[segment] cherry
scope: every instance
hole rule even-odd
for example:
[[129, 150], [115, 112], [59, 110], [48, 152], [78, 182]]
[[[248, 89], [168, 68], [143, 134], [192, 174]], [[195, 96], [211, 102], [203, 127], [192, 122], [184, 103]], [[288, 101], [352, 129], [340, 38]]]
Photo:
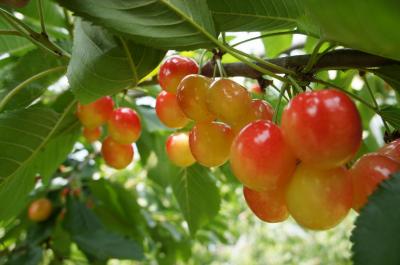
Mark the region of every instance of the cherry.
[[139, 138], [141, 131], [141, 122], [139, 117], [137, 113], [133, 109], [124, 107], [125, 108], [119, 108], [114, 110], [108, 122], [108, 132], [111, 138], [115, 141], [121, 144], [130, 144], [134, 142]]
[[78, 103], [77, 110], [77, 114], [78, 118], [84, 127], [91, 129], [98, 127], [107, 122], [108, 119], [110, 118], [113, 111], [114, 103], [111, 97], [106, 96], [86, 105]]
[[179, 105], [182, 110], [189, 118], [198, 122], [207, 121], [211, 121], [215, 119], [215, 117], [208, 109], [206, 101], [207, 96], [207, 92], [211, 83], [210, 79], [201, 75], [193, 74], [185, 77], [180, 83], [177, 90], [177, 97]]
[[161, 64], [158, 76], [159, 83], [162, 89], [168, 92], [172, 93], [176, 93], [178, 85], [184, 77], [190, 74], [194, 74], [198, 73], [199, 69], [197, 63], [193, 60], [189, 58], [176, 55], [168, 58]]
[[102, 133], [102, 129], [101, 127], [97, 127], [93, 129], [88, 128], [84, 127], [83, 130], [83, 135], [88, 142], [91, 143], [92, 143], [98, 140], [100, 137]]
[[189, 138], [188, 133], [181, 132], [179, 133], [175, 133], [169, 136], [166, 142], [166, 150], [168, 157], [173, 164], [180, 167], [187, 167], [191, 165], [196, 161], [192, 154], [190, 150], [189, 143]]
[[389, 178], [390, 174], [400, 170], [400, 164], [389, 158], [383, 155], [375, 153], [371, 153], [362, 156], [353, 166], [350, 171], [353, 183], [353, 207], [357, 212], [364, 206], [367, 201], [369, 195], [373, 193], [379, 183], [385, 179]]
[[189, 120], [182, 111], [178, 103], [176, 95], [162, 90], [156, 99], [156, 104], [155, 108], [157, 116], [162, 123], [168, 127], [173, 128], [181, 128], [185, 126], [189, 121]]
[[280, 189], [263, 192], [258, 192], [250, 189], [244, 186], [243, 191], [244, 197], [248, 206], [257, 217], [263, 221], [273, 223], [281, 222], [287, 219], [289, 215], [286, 205], [285, 198], [285, 194], [283, 189]]
[[189, 135], [189, 139], [190, 149], [197, 162], [207, 167], [214, 167], [219, 166], [223, 164], [227, 161], [229, 157], [230, 149], [234, 136], [234, 134], [229, 126], [219, 122], [205, 122], [201, 123], [197, 123], [192, 129]]
[[133, 148], [131, 144], [121, 144], [115, 141], [111, 137], [107, 137], [102, 144], [101, 152], [104, 159], [107, 165], [116, 169], [122, 169], [127, 167], [132, 161], [134, 156], [134, 152]]
[[342, 167], [330, 169], [323, 169], [317, 168], [312, 165], [300, 164], [297, 168], [287, 188], [286, 195], [286, 201], [289, 212], [298, 223], [305, 228], [316, 230], [323, 230], [331, 228], [337, 225], [346, 216], [352, 205], [352, 183], [351, 178], [347, 171]]
[[249, 88], [249, 92], [253, 93], [257, 95], [259, 95], [263, 94], [263, 92], [259, 84], [254, 84]]
[[254, 112], [255, 118], [257, 120], [259, 119], [264, 120], [268, 120], [272, 121], [274, 113], [274, 109], [273, 108], [269, 103], [264, 100], [257, 99], [253, 99], [252, 102], [252, 108]]
[[392, 159], [399, 163], [400, 163], [400, 139], [398, 139], [386, 145], [377, 151], [379, 153]]
[[50, 200], [46, 198], [41, 198], [32, 202], [29, 207], [28, 211], [28, 215], [29, 219], [35, 222], [39, 222], [47, 220], [51, 214], [52, 210], [52, 204]]
[[319, 91], [302, 93], [293, 98], [283, 113], [281, 126], [285, 138], [288, 143], [298, 158], [307, 163], [323, 168], [331, 168], [340, 166], [349, 161], [357, 151], [361, 143], [362, 128], [359, 114], [354, 104], [348, 96], [342, 92], [333, 89]]
[[254, 119], [251, 104], [251, 98], [249, 92], [242, 86], [232, 80], [223, 78], [213, 82], [210, 87], [207, 94], [207, 101], [208, 109], [219, 119], [229, 125], [237, 131], [238, 131], [247, 124]]
[[21, 8], [25, 6], [29, 3], [29, 0], [0, 0], [0, 4], [8, 5], [8, 6], [16, 8]]
[[230, 162], [234, 174], [243, 184], [251, 189], [258, 191], [262, 191], [273, 190], [284, 186], [289, 180], [296, 166], [296, 159], [288, 146], [284, 140], [280, 128], [269, 121], [260, 120], [251, 123], [242, 129], [233, 142], [231, 147]]

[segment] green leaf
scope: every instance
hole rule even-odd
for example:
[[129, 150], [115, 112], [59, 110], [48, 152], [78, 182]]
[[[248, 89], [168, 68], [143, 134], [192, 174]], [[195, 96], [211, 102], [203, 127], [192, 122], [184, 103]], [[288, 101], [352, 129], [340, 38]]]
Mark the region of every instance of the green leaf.
[[81, 202], [73, 198], [69, 198], [67, 204], [67, 213], [64, 222], [64, 226], [69, 232], [72, 238], [83, 251], [88, 254], [95, 257], [100, 260], [106, 260], [110, 258], [129, 259], [133, 259], [138, 260], [143, 259], [143, 251], [137, 243], [131, 239], [125, 238], [109, 231], [105, 230], [97, 216]]
[[[34, 187], [34, 177], [46, 164], [41, 161], [49, 149], [42, 150], [48, 145], [59, 128], [63, 123], [64, 119], [75, 105], [75, 102], [71, 102], [61, 115], [49, 109], [32, 107], [27, 109], [0, 114], [0, 166], [1, 170], [0, 175], [0, 220], [9, 218], [20, 211], [26, 201], [28, 192]], [[13, 207], [9, 207], [10, 203]]]
[[400, 95], [400, 65], [388, 65], [390, 66], [385, 66], [378, 69], [373, 72], [376, 74], [384, 80]]
[[284, 35], [271, 37], [265, 38], [263, 39], [263, 43], [265, 48], [267, 57], [270, 58], [274, 58], [287, 49], [291, 47], [292, 41], [292, 35], [287, 34], [289, 35]]
[[198, 229], [210, 222], [210, 220], [216, 216], [219, 210], [220, 204], [220, 200], [219, 191], [217, 187], [209, 169], [197, 165], [195, 165], [181, 170], [180, 175], [175, 176], [172, 185], [173, 191], [182, 212], [188, 224], [191, 235], [194, 235]]
[[362, 209], [355, 223], [355, 227], [352, 233], [351, 240], [353, 243], [352, 251], [353, 255], [352, 259], [355, 265], [374, 265], [379, 264], [392, 265], [396, 265], [400, 264], [400, 253], [398, 250], [400, 243], [400, 213], [399, 209], [400, 199], [400, 173], [396, 173], [390, 178], [380, 183], [379, 188], [370, 196], [367, 204]]
[[382, 108], [379, 113], [382, 117], [384, 119], [391, 125], [396, 129], [399, 129], [400, 127], [400, 108], [395, 106], [386, 106]]
[[[35, 47], [36, 46], [25, 38], [20, 36], [7, 35], [9, 36], [1, 36], [0, 41], [0, 54], [7, 53], [11, 53], [11, 54], [24, 52]], [[5, 30], [14, 30], [1, 16], [0, 19], [0, 29]]]
[[107, 227], [109, 227], [123, 234], [129, 235], [136, 239], [141, 240], [143, 239], [144, 224], [145, 224], [143, 217], [140, 211], [140, 207], [137, 203], [137, 199], [134, 192], [126, 189], [119, 184], [110, 182], [104, 179], [101, 179], [97, 181], [91, 181], [89, 184], [90, 189], [94, 197], [95, 205], [94, 210]]
[[41, 260], [42, 260], [43, 252], [42, 248], [37, 246], [29, 246], [31, 247], [27, 247], [25, 251], [19, 251], [9, 256], [11, 257], [5, 265], [22, 265], [20, 264], [27, 265], [36, 265], [40, 264]]
[[296, 27], [296, 19], [300, 17], [304, 12], [297, 0], [259, 0], [245, 1], [239, 0], [223, 1], [207, 0], [208, 4], [212, 12], [218, 30], [223, 31], [270, 31], [280, 29], [288, 29]]
[[332, 41], [351, 48], [393, 59], [400, 60], [400, 34], [397, 34], [400, 17], [398, 12], [399, 8], [399, 2], [390, 0], [374, 1], [364, 1], [361, 5], [359, 0], [340, 0], [332, 1], [306, 0], [302, 3], [305, 5], [307, 18], [311, 18], [308, 22], [314, 27], [319, 29], [316, 33], [326, 40]]
[[120, 35], [125, 36], [141, 44], [148, 46], [165, 49], [191, 49], [207, 47], [212, 47], [212, 43], [211, 38], [215, 38], [216, 34], [213, 23], [211, 14], [208, 9], [207, 2], [203, 0], [193, 0], [189, 1], [181, 0], [138, 0], [134, 1], [116, 0], [88, 0], [84, 1], [76, 0], [56, 0], [61, 4], [73, 11], [78, 15], [88, 20], [92, 21], [105, 27]]
[[117, 38], [101, 27], [92, 25], [92, 24], [78, 20], [75, 23], [75, 35], [71, 61], [69, 65], [67, 74], [69, 81], [74, 93], [81, 102], [88, 103], [106, 95], [110, 95], [137, 84], [139, 80], [145, 76], [155, 68], [159, 63], [164, 55], [162, 51], [138, 45], [128, 41], [123, 38]]
[[65, 229], [62, 226], [60, 222], [57, 222], [55, 226], [54, 230], [51, 236], [52, 239], [51, 244], [51, 248], [56, 254], [56, 256], [67, 257], [70, 255], [71, 251], [70, 247], [71, 245], [71, 240], [69, 235]]
[[[13, 89], [26, 80], [39, 73], [66, 64], [66, 62], [42, 50], [35, 49], [22, 57], [14, 64], [7, 65], [4, 70], [0, 72], [0, 101], [10, 93], [14, 90]], [[32, 102], [43, 94], [47, 87], [53, 83], [62, 76], [64, 71], [60, 70], [49, 74], [26, 85], [20, 92], [13, 96], [11, 100], [5, 105], [5, 109], [14, 109], [24, 107], [30, 105]]]

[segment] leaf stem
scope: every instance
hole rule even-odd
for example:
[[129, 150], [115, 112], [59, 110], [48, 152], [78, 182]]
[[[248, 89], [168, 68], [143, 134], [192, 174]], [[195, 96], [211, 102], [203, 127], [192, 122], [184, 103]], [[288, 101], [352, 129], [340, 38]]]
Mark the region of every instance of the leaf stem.
[[18, 93], [26, 86], [32, 82], [45, 76], [52, 73], [64, 70], [66, 70], [66, 66], [58, 66], [60, 67], [55, 67], [44, 71], [37, 74], [27, 79], [18, 85], [9, 92], [0, 102], [0, 112], [2, 112], [5, 107], [14, 96]]
[[277, 32], [262, 34], [258, 36], [247, 39], [236, 43], [231, 45], [231, 47], [235, 47], [239, 45], [253, 40], [265, 38], [280, 35], [298, 34], [301, 33], [297, 30], [291, 30], [289, 31]]
[[23, 34], [22, 35], [19, 31], [13, 30], [0, 30], [0, 35], [11, 35], [24, 37]]

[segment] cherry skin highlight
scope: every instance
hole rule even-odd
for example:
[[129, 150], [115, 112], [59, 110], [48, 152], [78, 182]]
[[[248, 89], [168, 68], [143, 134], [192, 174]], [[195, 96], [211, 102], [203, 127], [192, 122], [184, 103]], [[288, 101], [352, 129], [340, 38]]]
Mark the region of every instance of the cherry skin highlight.
[[254, 112], [255, 120], [268, 120], [272, 121], [274, 113], [274, 109], [273, 108], [269, 103], [264, 100], [257, 99], [253, 99], [252, 102], [252, 108]]
[[197, 123], [192, 129], [189, 135], [189, 141], [191, 152], [195, 158], [198, 163], [204, 166], [209, 167], [214, 167], [219, 166], [225, 163], [229, 158], [230, 149], [232, 142], [234, 138], [234, 134], [230, 127], [225, 124], [218, 122], [204, 122], [202, 123]]
[[199, 70], [197, 63], [192, 59], [185, 57], [175, 55], [166, 59], [162, 64], [159, 71], [158, 76], [159, 83], [162, 89], [168, 92], [175, 94], [177, 89], [178, 85], [185, 76], [192, 74], [197, 74]]
[[83, 135], [86, 140], [90, 143], [92, 143], [98, 140], [100, 137], [102, 133], [102, 129], [101, 127], [97, 127], [93, 129], [91, 129], [84, 127], [83, 130]]
[[371, 153], [362, 156], [353, 166], [350, 171], [353, 183], [353, 208], [358, 211], [366, 204], [369, 195], [375, 190], [379, 183], [385, 179], [389, 178], [390, 174], [394, 173], [400, 170], [400, 164], [389, 158], [383, 155], [375, 153]]
[[134, 142], [139, 138], [141, 131], [141, 122], [139, 117], [137, 113], [133, 109], [127, 108], [119, 108], [114, 110], [108, 122], [108, 132], [111, 138], [115, 141], [121, 144], [130, 144]]
[[48, 219], [51, 214], [52, 210], [52, 204], [50, 200], [46, 198], [41, 198], [32, 202], [29, 207], [28, 212], [28, 216], [31, 221], [38, 222], [44, 221]]
[[166, 150], [168, 157], [172, 163], [179, 167], [187, 167], [195, 163], [195, 159], [192, 154], [190, 150], [189, 143], [189, 138], [188, 133], [185, 133], [175, 133], [169, 136], [166, 142]]
[[305, 228], [316, 230], [324, 230], [332, 228], [341, 222], [346, 216], [352, 205], [352, 183], [351, 178], [345, 168], [341, 167], [330, 169], [324, 169], [316, 168], [312, 165], [300, 164], [297, 168], [287, 188], [286, 195], [286, 201], [289, 212], [296, 222]]
[[251, 105], [252, 103], [249, 92], [241, 85], [229, 79], [220, 79], [213, 82], [210, 87], [207, 94], [207, 102], [208, 108], [217, 118], [231, 126], [236, 131], [238, 131], [254, 119]]
[[400, 163], [400, 139], [398, 139], [384, 146], [380, 149], [378, 150], [378, 154], [379, 153], [392, 159], [399, 163]]
[[156, 99], [156, 105], [155, 107], [156, 113], [160, 121], [165, 125], [170, 128], [181, 128], [188, 124], [189, 120], [185, 115], [181, 109], [178, 103], [176, 95], [162, 90]]
[[118, 169], [122, 169], [127, 167], [132, 161], [134, 156], [134, 152], [133, 148], [131, 144], [121, 144], [115, 141], [111, 137], [107, 137], [102, 144], [101, 152], [106, 164], [111, 167]]
[[262, 95], [263, 93], [263, 92], [259, 84], [254, 84], [249, 88], [249, 92], [253, 93], [257, 95]]
[[193, 74], [185, 77], [180, 83], [177, 90], [177, 97], [179, 105], [182, 110], [189, 118], [198, 122], [207, 121], [211, 121], [215, 119], [215, 117], [208, 109], [206, 101], [207, 99], [207, 92], [211, 83], [211, 79], [201, 75]]
[[247, 204], [253, 213], [261, 220], [265, 222], [274, 223], [285, 221], [288, 217], [289, 213], [286, 206], [284, 189], [280, 189], [263, 192], [258, 192], [250, 189], [244, 186], [243, 189], [243, 193]]
[[290, 179], [296, 166], [296, 159], [289, 147], [286, 143], [279, 127], [268, 121], [259, 120], [251, 123], [242, 129], [233, 142], [231, 147], [230, 160], [232, 170], [234, 174], [238, 179], [244, 185], [256, 191], [264, 191], [273, 190], [285, 186]]
[[312, 164], [322, 168], [331, 168], [343, 165], [351, 159], [357, 151], [361, 143], [362, 128], [359, 114], [354, 104], [348, 96], [342, 92], [334, 89], [302, 93], [293, 98], [283, 113], [281, 127], [286, 140], [297, 157], [305, 163]]
[[111, 97], [106, 96], [99, 99], [91, 103], [87, 104], [82, 104], [78, 103], [77, 110], [77, 116], [83, 126], [88, 128], [93, 129], [102, 125], [108, 121], [111, 116], [113, 111], [114, 103]]

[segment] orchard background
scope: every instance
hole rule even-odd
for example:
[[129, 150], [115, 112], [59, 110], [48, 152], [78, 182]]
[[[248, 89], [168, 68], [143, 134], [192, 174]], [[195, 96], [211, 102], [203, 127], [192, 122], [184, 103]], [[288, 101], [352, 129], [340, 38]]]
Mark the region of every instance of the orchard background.
[[[291, 219], [279, 224], [264, 224], [253, 215], [244, 202], [241, 185], [233, 175], [228, 164], [210, 169], [196, 165], [182, 170], [169, 162], [165, 149], [165, 139], [174, 131], [160, 123], [154, 111], [155, 98], [160, 91], [157, 79], [158, 66], [166, 55], [179, 54], [195, 59], [200, 65], [203, 74], [209, 77], [218, 76], [223, 73], [249, 88], [258, 83], [263, 89], [260, 93], [252, 93], [253, 97], [266, 99], [280, 114], [288, 101], [284, 99], [304, 90], [317, 90], [332, 86], [346, 92], [354, 101], [361, 116], [363, 131], [363, 143], [352, 163], [364, 154], [374, 152], [386, 142], [396, 139], [400, 125], [400, 33], [400, 2], [393, 0], [344, 1], [284, 0], [221, 1], [217, 0], [56, 0], [0, 0], [0, 263], [9, 264], [347, 264], [364, 265], [375, 264], [400, 265], [400, 174], [394, 174], [380, 185], [360, 212], [351, 211], [343, 222], [332, 230], [317, 232], [303, 229]], [[100, 143], [89, 144], [81, 135], [81, 126], [75, 114], [77, 103], [87, 104], [104, 96], [112, 96], [116, 105], [134, 108], [141, 118], [143, 132], [135, 145], [135, 158], [128, 168], [117, 171], [106, 166], [100, 152]], [[33, 200], [46, 197], [52, 202], [51, 216], [43, 222], [34, 222], [27, 217], [28, 207]]]

